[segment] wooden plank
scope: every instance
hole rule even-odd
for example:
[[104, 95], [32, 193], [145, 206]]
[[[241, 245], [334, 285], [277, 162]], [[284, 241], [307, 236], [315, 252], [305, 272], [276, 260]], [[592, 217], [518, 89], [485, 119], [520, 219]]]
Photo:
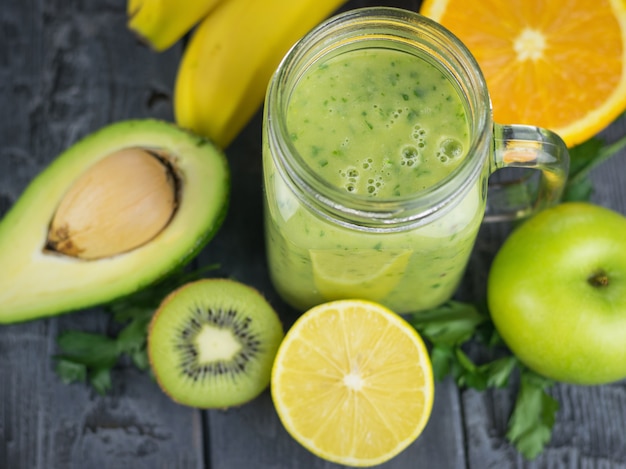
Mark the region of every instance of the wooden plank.
[[[103, 397], [85, 389], [82, 385], [67, 386], [54, 381], [49, 383], [50, 389], [38, 393], [40, 398], [39, 435], [43, 448], [35, 467], [48, 468], [92, 468], [115, 469], [127, 467], [140, 468], [172, 467], [190, 469], [203, 467], [201, 456], [203, 451], [200, 413], [195, 410], [179, 406], [157, 390], [155, 384], [148, 376], [133, 369], [124, 369], [115, 373], [115, 386], [110, 395]], [[43, 409], [55, 409], [50, 412]]]
[[[30, 180], [60, 152], [81, 137], [110, 122], [133, 117], [172, 118], [170, 96], [181, 48], [157, 55], [139, 43], [126, 28], [125, 0], [91, 2], [10, 0], [4, 3], [0, 20], [0, 107], [3, 111], [0, 124], [0, 216], [13, 203]], [[0, 327], [0, 467], [13, 469], [157, 467], [203, 468], [202, 424], [199, 411], [173, 404], [158, 388], [149, 376], [123, 366], [113, 374], [114, 388], [109, 396], [101, 397], [84, 385], [65, 386], [53, 372], [51, 357], [57, 350], [55, 341], [58, 331], [73, 329], [104, 332], [109, 328], [108, 316], [95, 309], [62, 317]]]

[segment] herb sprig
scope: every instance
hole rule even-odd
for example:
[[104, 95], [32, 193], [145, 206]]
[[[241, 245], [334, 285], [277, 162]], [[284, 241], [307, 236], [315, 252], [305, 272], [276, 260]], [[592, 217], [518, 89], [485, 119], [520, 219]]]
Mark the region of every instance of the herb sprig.
[[182, 270], [176, 271], [163, 280], [133, 294], [115, 301], [104, 307], [105, 311], [111, 314], [114, 322], [119, 326], [123, 326], [117, 333], [111, 334], [92, 333], [75, 330], [69, 330], [61, 333], [56, 340], [62, 353], [54, 356], [55, 364], [55, 371], [64, 383], [87, 382], [100, 394], [105, 395], [112, 387], [111, 371], [120, 361], [126, 355], [136, 367], [143, 371], [149, 370], [149, 363], [146, 349], [148, 328], [152, 316], [162, 301], [169, 293], [186, 283], [198, 279], [207, 271], [216, 269], [217, 265], [210, 265], [204, 268], [188, 273]]
[[[521, 375], [520, 384], [514, 409], [509, 419], [506, 437], [525, 458], [532, 459], [542, 452], [545, 446], [549, 442], [558, 404], [548, 392], [552, 382], [525, 368], [517, 358], [505, 347], [487, 313], [472, 304], [452, 300], [426, 312], [412, 314], [408, 319], [413, 326], [431, 345], [430, 352], [434, 376], [439, 381], [450, 375], [461, 389], [471, 388], [481, 391], [490, 388], [504, 388], [510, 385], [512, 373], [517, 372]], [[464, 350], [471, 344], [480, 347], [491, 358], [479, 364], [474, 362]]]
[[606, 144], [603, 140], [598, 137], [594, 137], [581, 144], [574, 147], [569, 150], [570, 158], [570, 166], [567, 185], [563, 197], [563, 201], [588, 201], [593, 193], [593, 187], [592, 182], [589, 177], [590, 172], [595, 168], [612, 157], [618, 154], [626, 148], [626, 136], [623, 137], [611, 144]]

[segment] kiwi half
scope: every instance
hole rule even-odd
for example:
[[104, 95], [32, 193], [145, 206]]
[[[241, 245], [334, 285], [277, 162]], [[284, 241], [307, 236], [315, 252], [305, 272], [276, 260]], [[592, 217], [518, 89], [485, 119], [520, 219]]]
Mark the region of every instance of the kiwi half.
[[165, 298], [151, 321], [148, 336], [148, 354], [153, 372], [162, 390], [178, 403], [199, 408], [226, 408], [243, 404], [258, 396], [269, 384], [272, 364], [279, 345], [284, 337], [283, 327], [275, 311], [260, 293], [251, 287], [235, 281], [226, 279], [204, 279], [186, 284], [173, 292]]

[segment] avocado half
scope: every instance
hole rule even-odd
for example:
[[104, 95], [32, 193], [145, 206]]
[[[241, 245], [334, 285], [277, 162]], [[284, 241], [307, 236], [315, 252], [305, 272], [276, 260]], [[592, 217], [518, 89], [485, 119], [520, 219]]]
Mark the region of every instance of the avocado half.
[[[34, 179], [0, 223], [0, 323], [10, 323], [48, 316], [106, 303], [139, 290], [164, 277], [173, 270], [188, 263], [216, 233], [226, 214], [230, 182], [228, 165], [224, 154], [209, 141], [186, 131], [168, 122], [156, 120], [129, 120], [111, 124], [83, 138], [65, 151]], [[52, 220], [68, 189], [93, 165], [110, 155], [129, 148], [140, 148], [158, 156], [172, 172], [176, 180], [176, 206], [166, 226], [146, 243], [128, 251], [97, 259], [84, 259], [51, 250], [48, 238]]]

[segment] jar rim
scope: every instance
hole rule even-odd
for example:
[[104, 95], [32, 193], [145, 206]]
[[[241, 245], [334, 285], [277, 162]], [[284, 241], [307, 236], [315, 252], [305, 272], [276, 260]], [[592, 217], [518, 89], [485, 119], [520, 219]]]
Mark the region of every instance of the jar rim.
[[[490, 149], [492, 120], [491, 104], [484, 78], [478, 64], [466, 46], [445, 27], [418, 13], [394, 7], [375, 6], [354, 9], [335, 15], [313, 29], [298, 41], [283, 58], [269, 84], [265, 110], [268, 129], [267, 135], [272, 157], [283, 178], [304, 204], [333, 218], [341, 224], [376, 230], [418, 225], [428, 222], [436, 215], [443, 214], [472, 187], [480, 175]], [[375, 43], [404, 48], [408, 51], [420, 51], [433, 57], [453, 81], [461, 97], [466, 100], [470, 127], [470, 144], [467, 154], [454, 170], [433, 186], [403, 196], [384, 198], [374, 198], [366, 195], [349, 193], [327, 181], [306, 164], [289, 136], [286, 118], [275, 119], [276, 115], [285, 116], [289, 100], [285, 90], [293, 89], [298, 78], [313, 64], [337, 50], [356, 45], [360, 48], [368, 48]]]

